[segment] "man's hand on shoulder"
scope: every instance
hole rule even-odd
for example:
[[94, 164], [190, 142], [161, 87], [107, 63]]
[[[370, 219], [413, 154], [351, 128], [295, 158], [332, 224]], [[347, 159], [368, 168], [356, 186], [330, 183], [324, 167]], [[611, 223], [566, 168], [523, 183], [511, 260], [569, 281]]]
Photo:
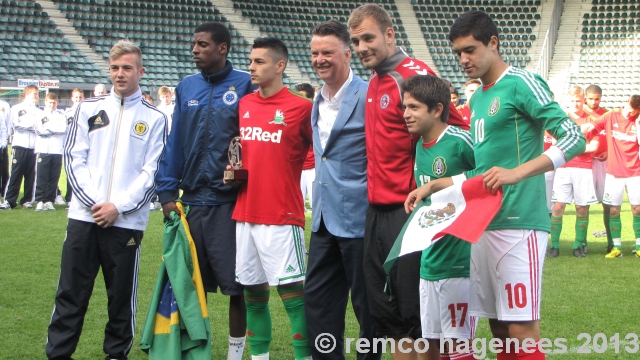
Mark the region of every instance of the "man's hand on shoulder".
[[93, 214], [94, 221], [100, 226], [104, 228], [107, 228], [113, 225], [116, 221], [119, 215], [119, 213], [115, 205], [111, 202], [107, 203], [96, 204], [91, 207]]
[[176, 207], [176, 202], [166, 202], [168, 203], [162, 204], [163, 215], [164, 213], [165, 218], [170, 219], [171, 212], [175, 211], [178, 216], [181, 216], [180, 210]]

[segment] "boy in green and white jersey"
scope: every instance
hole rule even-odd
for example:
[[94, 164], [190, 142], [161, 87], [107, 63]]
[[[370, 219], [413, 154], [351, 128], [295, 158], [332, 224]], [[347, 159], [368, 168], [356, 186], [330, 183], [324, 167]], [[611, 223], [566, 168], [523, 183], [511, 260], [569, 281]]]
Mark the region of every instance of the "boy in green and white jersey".
[[[540, 76], [512, 67], [505, 63], [499, 52], [499, 33], [490, 16], [482, 11], [470, 11], [457, 18], [452, 25], [449, 38], [464, 70], [470, 78], [480, 78], [484, 86], [475, 92], [471, 100], [471, 133], [474, 140], [475, 169], [455, 179], [482, 175], [485, 188], [492, 191], [502, 188], [504, 193], [501, 208], [478, 242], [471, 248], [471, 261], [474, 266], [471, 271], [470, 315], [488, 318], [493, 337], [502, 341], [502, 346], [498, 348], [497, 360], [517, 359], [537, 360], [546, 359], [539, 346], [540, 334], [539, 324], [542, 271], [550, 224], [546, 203], [544, 173], [560, 166], [585, 150], [585, 140], [577, 127], [553, 100], [548, 86]], [[408, 200], [416, 202], [434, 192], [453, 184], [453, 178], [443, 178], [428, 183], [428, 188], [412, 192]], [[506, 338], [517, 339], [522, 346], [525, 339], [532, 339], [537, 344], [519, 348], [506, 348]], [[556, 143], [543, 153], [544, 130], [557, 139]]]
[[[447, 339], [471, 339], [475, 330], [476, 318], [468, 315], [470, 282], [469, 275], [471, 243], [447, 235], [423, 251], [420, 268], [420, 308], [422, 336], [429, 341], [428, 357], [436, 359], [453, 358], [461, 360], [465, 359], [474, 360], [473, 349], [463, 353], [456, 352], [457, 346], [449, 347], [441, 354], [439, 340], [441, 335]], [[421, 135], [416, 148], [415, 176], [418, 186], [423, 186], [431, 180], [460, 174], [475, 167], [472, 140], [469, 132], [447, 124], [449, 93], [447, 83], [435, 76], [412, 76], [402, 84], [404, 112], [404, 118], [410, 133]]]

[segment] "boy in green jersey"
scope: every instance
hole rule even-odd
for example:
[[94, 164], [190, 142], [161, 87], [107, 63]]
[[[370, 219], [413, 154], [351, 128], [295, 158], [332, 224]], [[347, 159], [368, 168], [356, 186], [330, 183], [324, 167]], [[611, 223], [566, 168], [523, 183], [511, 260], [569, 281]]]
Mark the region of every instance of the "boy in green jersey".
[[[470, 11], [457, 18], [452, 25], [449, 38], [464, 70], [470, 78], [479, 78], [484, 85], [474, 93], [470, 103], [471, 117], [471, 133], [474, 140], [475, 169], [455, 177], [456, 181], [482, 174], [485, 188], [493, 192], [502, 187], [504, 194], [501, 208], [478, 242], [471, 248], [471, 267], [470, 315], [488, 318], [493, 337], [502, 341], [497, 348], [497, 360], [538, 360], [546, 358], [539, 345], [540, 335], [539, 321], [542, 271], [550, 224], [546, 203], [544, 173], [563, 165], [566, 161], [585, 151], [585, 140], [574, 122], [568, 118], [552, 97], [546, 82], [540, 76], [506, 65], [499, 52], [499, 33], [490, 16], [482, 11]], [[406, 202], [411, 205], [434, 192], [454, 184], [453, 178], [442, 178], [430, 182], [425, 189], [421, 188], [411, 193]], [[556, 143], [543, 153], [544, 130], [557, 139]], [[506, 342], [507, 337], [518, 341]]]
[[[472, 348], [460, 353], [457, 350], [460, 339], [471, 339], [475, 330], [476, 320], [468, 313], [470, 281], [469, 276], [471, 244], [448, 234], [423, 251], [420, 268], [420, 308], [422, 335], [429, 343], [429, 349], [427, 353], [429, 359], [474, 359]], [[412, 76], [402, 84], [404, 113], [404, 118], [410, 133], [422, 136], [416, 146], [415, 176], [418, 186], [423, 186], [431, 180], [460, 174], [475, 167], [472, 140], [469, 132], [447, 124], [449, 93], [447, 83], [435, 76]], [[439, 344], [441, 336], [446, 339], [452, 339]]]

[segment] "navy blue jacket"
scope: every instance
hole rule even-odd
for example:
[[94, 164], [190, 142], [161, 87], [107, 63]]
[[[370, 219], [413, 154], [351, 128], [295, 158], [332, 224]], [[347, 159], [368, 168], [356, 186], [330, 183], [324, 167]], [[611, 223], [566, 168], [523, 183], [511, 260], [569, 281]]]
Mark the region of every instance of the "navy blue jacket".
[[237, 195], [237, 189], [223, 185], [223, 172], [229, 163], [228, 148], [232, 138], [239, 135], [238, 120], [238, 103], [241, 98], [254, 90], [248, 73], [234, 69], [228, 59], [226, 65], [220, 72], [210, 75], [202, 73], [192, 75], [183, 79], [176, 88], [175, 103], [171, 132], [167, 142], [165, 155], [161, 162], [156, 180], [157, 191], [161, 204], [177, 200], [179, 196], [179, 189], [183, 190], [182, 201], [192, 205], [212, 205], [235, 202]]

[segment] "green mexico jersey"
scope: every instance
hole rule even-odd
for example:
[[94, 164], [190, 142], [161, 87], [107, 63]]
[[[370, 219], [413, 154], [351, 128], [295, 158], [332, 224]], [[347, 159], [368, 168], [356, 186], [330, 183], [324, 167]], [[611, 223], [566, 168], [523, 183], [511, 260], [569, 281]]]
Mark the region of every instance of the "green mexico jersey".
[[[416, 149], [415, 177], [420, 187], [433, 179], [452, 176], [460, 174], [475, 167], [473, 147], [470, 133], [450, 125], [442, 134], [435, 143], [424, 145], [421, 138], [418, 142]], [[449, 278], [469, 277], [470, 255], [471, 243], [447, 235], [422, 252], [420, 275], [422, 279], [433, 281]]]
[[[542, 155], [544, 130], [548, 131], [558, 141], [555, 145], [563, 152], [567, 161], [585, 151], [585, 140], [578, 128], [553, 99], [546, 83], [540, 76], [521, 69], [509, 67], [493, 85], [476, 91], [470, 101], [471, 120], [471, 133], [473, 137], [476, 168], [466, 174], [468, 178], [481, 174], [495, 166], [508, 169], [512, 169]], [[503, 186], [504, 195], [501, 208], [487, 229], [491, 230], [504, 229], [525, 229], [550, 231], [550, 222], [546, 202], [544, 174], [540, 174], [526, 179], [515, 185]]]

